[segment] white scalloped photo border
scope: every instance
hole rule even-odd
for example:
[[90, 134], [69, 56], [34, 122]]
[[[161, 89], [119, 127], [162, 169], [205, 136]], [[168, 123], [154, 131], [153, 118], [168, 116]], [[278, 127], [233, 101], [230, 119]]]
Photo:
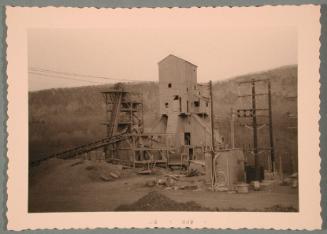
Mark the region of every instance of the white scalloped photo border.
[[[43, 229], [126, 228], [184, 228], [188, 227], [194, 229], [236, 229], [247, 228], [251, 229], [302, 230], [309, 230], [320, 229], [322, 224], [320, 202], [321, 198], [320, 187], [319, 124], [319, 85], [320, 13], [320, 6], [308, 5], [296, 6], [229, 7], [181, 8], [133, 8], [129, 9], [52, 7], [6, 7], [7, 42], [8, 108], [8, 163], [8, 173], [7, 191], [8, 195], [7, 206], [8, 230]], [[276, 22], [297, 27], [298, 33], [298, 113], [299, 177], [299, 203], [300, 211], [296, 213], [240, 212], [78, 212], [56, 213], [27, 213], [28, 177], [28, 85], [27, 46], [27, 30], [31, 28], [105, 28], [108, 22], [104, 21], [106, 14], [121, 14], [130, 17], [148, 17], [158, 14], [192, 14], [196, 15], [208, 11], [235, 15], [240, 11], [249, 11], [268, 12], [276, 17]], [[286, 14], [291, 11], [295, 16], [289, 18], [288, 22], [278, 22], [277, 14]], [[193, 222], [182, 222], [186, 220], [192, 220]]]

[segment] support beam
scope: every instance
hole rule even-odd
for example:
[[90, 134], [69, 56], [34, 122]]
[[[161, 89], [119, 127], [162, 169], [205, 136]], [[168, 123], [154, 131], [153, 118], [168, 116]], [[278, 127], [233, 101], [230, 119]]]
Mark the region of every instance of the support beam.
[[215, 147], [214, 129], [214, 121], [213, 104], [213, 98], [212, 85], [212, 81], [210, 81], [209, 84], [210, 91], [210, 95], [211, 105], [210, 104], [211, 110], [211, 141], [212, 145], [211, 156], [211, 171], [212, 185], [216, 184], [215, 183], [214, 166]]
[[231, 114], [230, 129], [231, 132], [230, 133], [231, 148], [234, 149], [235, 147], [235, 122], [234, 124], [235, 120], [235, 116], [234, 111], [235, 110], [231, 109]]
[[276, 171], [275, 170], [275, 157], [274, 146], [273, 133], [272, 116], [272, 111], [271, 94], [271, 83], [269, 79], [268, 81], [268, 99], [269, 117], [269, 134], [270, 138], [271, 156], [271, 160], [272, 172]]
[[253, 148], [255, 163], [255, 177], [258, 182], [260, 179], [260, 169], [258, 153], [257, 138], [257, 127], [256, 108], [256, 97], [255, 92], [256, 94], [255, 84], [255, 80], [252, 80], [252, 103], [253, 115], [252, 119], [253, 131]]

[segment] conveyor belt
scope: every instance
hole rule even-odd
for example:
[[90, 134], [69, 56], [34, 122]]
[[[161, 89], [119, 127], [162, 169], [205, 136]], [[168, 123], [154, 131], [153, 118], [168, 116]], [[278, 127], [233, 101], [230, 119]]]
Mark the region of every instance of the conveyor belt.
[[125, 139], [129, 137], [129, 135], [127, 134], [122, 134], [120, 135], [116, 135], [111, 137], [107, 137], [99, 140], [97, 141], [82, 145], [79, 146], [74, 148], [50, 155], [39, 160], [38, 160], [31, 162], [31, 165], [37, 165], [41, 162], [47, 160], [51, 158], [58, 158], [65, 159], [72, 158], [78, 155], [92, 151], [105, 146]]

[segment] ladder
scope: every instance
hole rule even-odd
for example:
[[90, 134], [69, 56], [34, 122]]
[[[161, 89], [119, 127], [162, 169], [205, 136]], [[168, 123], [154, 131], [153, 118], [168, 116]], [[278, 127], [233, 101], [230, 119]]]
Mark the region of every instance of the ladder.
[[111, 137], [115, 135], [117, 131], [117, 128], [119, 116], [121, 104], [122, 96], [122, 92], [120, 92], [116, 94], [114, 98], [117, 100], [114, 100], [113, 105], [110, 121], [109, 129], [108, 133], [108, 137]]

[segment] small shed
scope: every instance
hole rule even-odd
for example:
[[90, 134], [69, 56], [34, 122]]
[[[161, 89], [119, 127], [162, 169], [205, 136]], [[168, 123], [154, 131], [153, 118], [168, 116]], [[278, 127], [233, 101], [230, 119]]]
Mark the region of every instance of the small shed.
[[[221, 187], [225, 187], [230, 190], [235, 189], [235, 186], [240, 183], [245, 181], [244, 155], [242, 150], [238, 149], [225, 149], [227, 150], [222, 150], [215, 152], [214, 163], [214, 173], [215, 177], [216, 185]], [[212, 158], [211, 154], [206, 154], [206, 181], [211, 184], [211, 174], [212, 164], [211, 162]]]

